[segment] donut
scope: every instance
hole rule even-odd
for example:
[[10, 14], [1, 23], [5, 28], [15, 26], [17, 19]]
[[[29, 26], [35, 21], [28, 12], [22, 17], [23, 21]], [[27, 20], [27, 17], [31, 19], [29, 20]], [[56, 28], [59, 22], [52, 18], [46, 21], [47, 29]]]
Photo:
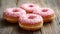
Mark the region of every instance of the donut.
[[39, 5], [31, 3], [26, 3], [24, 4], [23, 4], [19, 7], [21, 8], [27, 11], [25, 12], [27, 13], [32, 13], [34, 9], [35, 10], [40, 8]]
[[20, 8], [15, 7], [13, 8], [8, 8], [4, 10], [3, 14], [3, 18], [9, 22], [14, 23], [16, 23], [18, 20], [19, 16], [26, 14], [25, 10], [24, 10]]
[[40, 9], [32, 11], [34, 12], [32, 13], [37, 14], [43, 17], [43, 21], [45, 22], [49, 22], [53, 20], [55, 16], [55, 14], [53, 10], [49, 8], [42, 8]]
[[28, 14], [25, 16], [23, 16], [19, 18], [19, 26], [25, 30], [31, 30], [32, 31], [40, 29], [43, 25], [43, 18], [41, 16], [34, 14]]

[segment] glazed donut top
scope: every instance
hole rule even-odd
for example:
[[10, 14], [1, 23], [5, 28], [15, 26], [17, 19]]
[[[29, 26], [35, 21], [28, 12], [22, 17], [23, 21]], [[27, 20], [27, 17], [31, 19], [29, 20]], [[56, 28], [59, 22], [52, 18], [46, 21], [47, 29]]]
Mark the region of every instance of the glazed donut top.
[[43, 21], [43, 18], [41, 16], [34, 14], [27, 14], [27, 16], [23, 16], [19, 18], [19, 22], [27, 24], [34, 24], [39, 23]]
[[49, 16], [50, 14], [50, 16], [54, 14], [54, 11], [52, 9], [48, 8], [40, 8], [42, 9], [34, 10], [33, 13], [38, 14], [42, 16]]
[[26, 10], [31, 12], [31, 11], [36, 9], [37, 7], [37, 9], [40, 8], [39, 5], [34, 4], [30, 3], [24, 3], [26, 4], [22, 4], [20, 7]]
[[17, 17], [21, 15], [26, 14], [25, 10], [24, 10], [20, 8], [8, 8], [2, 13], [5, 15], [12, 17]]

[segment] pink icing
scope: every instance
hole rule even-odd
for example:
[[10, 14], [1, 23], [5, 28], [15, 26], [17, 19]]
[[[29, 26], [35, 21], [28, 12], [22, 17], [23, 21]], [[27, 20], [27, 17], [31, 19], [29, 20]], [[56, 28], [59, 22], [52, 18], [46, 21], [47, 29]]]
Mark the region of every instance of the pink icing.
[[30, 3], [25, 3], [27, 4], [22, 4], [20, 7], [30, 12], [32, 12], [32, 11], [40, 8], [38, 5]]
[[[43, 22], [43, 18], [41, 16], [34, 14], [28, 14], [24, 16], [19, 18], [19, 22], [29, 24], [34, 24], [39, 22]], [[29, 17], [30, 17], [30, 18], [29, 19]]]
[[8, 8], [3, 12], [5, 16], [6, 15], [12, 17], [17, 17], [23, 14], [26, 14], [25, 10], [24, 10], [20, 8]]
[[52, 9], [48, 8], [40, 8], [42, 9], [34, 10], [33, 12], [34, 14], [38, 14], [42, 16], [46, 16], [54, 14], [54, 11]]

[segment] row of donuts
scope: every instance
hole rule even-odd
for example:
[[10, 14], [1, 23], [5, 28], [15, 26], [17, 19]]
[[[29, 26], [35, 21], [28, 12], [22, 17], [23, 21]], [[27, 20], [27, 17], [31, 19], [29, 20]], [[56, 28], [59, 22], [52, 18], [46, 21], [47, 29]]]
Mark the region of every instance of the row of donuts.
[[43, 22], [48, 22], [53, 20], [55, 16], [54, 11], [52, 9], [48, 8], [40, 8], [40, 6], [36, 4], [28, 3], [24, 3], [26, 4], [23, 4], [19, 7], [21, 8], [16, 7], [12, 8], [8, 8], [5, 10], [4, 10], [3, 14], [3, 18], [9, 22], [13, 23], [17, 23], [18, 22], [20, 27], [26, 30], [36, 30], [40, 29], [43, 25]]

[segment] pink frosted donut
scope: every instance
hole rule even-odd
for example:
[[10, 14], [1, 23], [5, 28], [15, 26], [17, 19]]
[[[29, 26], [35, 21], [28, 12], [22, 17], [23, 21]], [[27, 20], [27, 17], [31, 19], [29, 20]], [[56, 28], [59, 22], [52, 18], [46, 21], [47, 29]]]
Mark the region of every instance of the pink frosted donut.
[[33, 11], [34, 14], [37, 14], [42, 16], [44, 21], [45, 22], [49, 22], [53, 20], [54, 16], [55, 15], [53, 10], [49, 8], [43, 8]]
[[22, 4], [20, 7], [25, 10], [26, 10], [27, 13], [32, 13], [32, 11], [40, 8], [39, 5], [30, 3], [24, 3], [26, 4]]
[[26, 30], [36, 30], [42, 27], [43, 25], [43, 18], [41, 16], [34, 14], [27, 14], [27, 16], [23, 16], [19, 18], [19, 26]]
[[22, 8], [18, 8], [14, 7], [16, 8], [6, 8], [8, 9], [4, 10], [3, 15], [4, 19], [5, 19], [10, 22], [14, 23], [17, 22], [17, 21], [19, 17], [20, 16], [26, 14], [25, 10], [21, 9]]

